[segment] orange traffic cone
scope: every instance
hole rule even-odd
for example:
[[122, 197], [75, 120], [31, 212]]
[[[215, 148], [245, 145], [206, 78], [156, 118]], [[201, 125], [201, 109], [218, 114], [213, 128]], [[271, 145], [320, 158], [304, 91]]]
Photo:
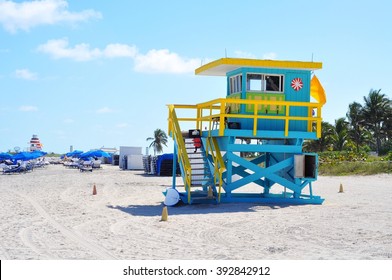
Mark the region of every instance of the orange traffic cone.
[[212, 189], [211, 185], [210, 187], [209, 185], [207, 198], [209, 199], [213, 199], [214, 198]]
[[97, 193], [96, 186], [94, 183], [93, 189], [93, 193], [91, 194], [96, 195]]
[[341, 185], [340, 183], [339, 192], [339, 193], [343, 193], [344, 192], [343, 187], [342, 183]]
[[161, 221], [167, 221], [168, 219], [168, 210], [166, 205], [164, 208], [163, 206]]

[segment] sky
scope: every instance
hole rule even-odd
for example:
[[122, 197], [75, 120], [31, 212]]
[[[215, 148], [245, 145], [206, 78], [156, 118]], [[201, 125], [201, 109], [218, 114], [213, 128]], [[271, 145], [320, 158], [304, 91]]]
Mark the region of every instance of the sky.
[[[146, 147], [151, 143], [145, 140], [158, 128], [167, 132], [168, 104], [194, 104], [226, 96], [226, 79], [222, 77], [195, 76], [194, 70], [203, 64], [224, 57], [231, 57], [322, 62], [324, 67], [315, 73], [326, 90], [327, 103], [323, 108], [323, 120], [332, 123], [346, 114], [349, 104], [355, 101], [361, 103], [371, 89], [379, 89], [391, 99], [392, 93], [391, 65], [392, 35], [392, 1], [313, 1], [299, 0], [265, 1], [259, 0], [227, 1], [131, 1], [127, 0], [93, 1], [62, 0], [0, 1], [0, 153], [16, 148], [26, 149], [32, 135], [37, 134], [44, 146], [45, 152], [66, 153], [72, 148], [86, 151], [100, 147], [115, 148], [126, 146]], [[173, 152], [173, 145], [171, 139], [163, 152]]]

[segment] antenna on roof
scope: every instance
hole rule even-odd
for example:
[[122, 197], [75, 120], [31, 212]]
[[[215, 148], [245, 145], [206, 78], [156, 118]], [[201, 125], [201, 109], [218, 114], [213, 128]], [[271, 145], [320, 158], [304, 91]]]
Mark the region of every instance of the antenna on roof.
[[[313, 60], [313, 51], [311, 57], [311, 62], [315, 62]], [[314, 75], [314, 70], [312, 70], [311, 73], [311, 75]]]

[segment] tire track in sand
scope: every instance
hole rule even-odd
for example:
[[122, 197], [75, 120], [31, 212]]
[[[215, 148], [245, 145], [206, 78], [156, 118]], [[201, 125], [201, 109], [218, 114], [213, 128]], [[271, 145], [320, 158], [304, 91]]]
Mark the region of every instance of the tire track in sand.
[[52, 218], [48, 212], [37, 202], [28, 196], [18, 192], [12, 189], [12, 192], [21, 197], [31, 204], [40, 215], [54, 227], [62, 233], [66, 237], [72, 240], [81, 246], [93, 253], [101, 259], [107, 260], [112, 259], [117, 259], [113, 255], [103, 248], [97, 245], [78, 235], [72, 231], [68, 229]]
[[37, 254], [40, 256], [45, 256], [43, 257], [53, 259], [57, 259], [59, 258], [50, 253], [50, 252], [51, 251], [42, 249], [35, 245], [34, 241], [33, 240], [32, 227], [27, 227], [29, 228], [24, 228], [20, 230], [19, 234], [23, 243], [26, 245]]
[[11, 258], [11, 256], [9, 255], [1, 241], [0, 242], [0, 259], [5, 260], [10, 260]]

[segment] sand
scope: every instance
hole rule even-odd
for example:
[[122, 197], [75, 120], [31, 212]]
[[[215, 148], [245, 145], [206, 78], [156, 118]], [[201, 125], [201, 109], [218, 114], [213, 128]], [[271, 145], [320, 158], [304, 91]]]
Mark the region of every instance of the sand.
[[[383, 260], [392, 259], [392, 174], [369, 176], [321, 177], [313, 186], [314, 193], [326, 199], [323, 205], [279, 206], [242, 203], [211, 205], [188, 205], [169, 208], [168, 222], [161, 222], [163, 196], [162, 191], [171, 184], [173, 178], [144, 175], [142, 171], [121, 171], [117, 166], [103, 165], [102, 169], [84, 173], [59, 165], [51, 165], [43, 169], [37, 169], [30, 173], [18, 175], [0, 175], [0, 194], [1, 198], [0, 217], [0, 260], [129, 260], [178, 259], [182, 260], [237, 259], [321, 260], [364, 259]], [[338, 193], [340, 182], [344, 188], [344, 193]], [[94, 183], [98, 194], [92, 195]], [[176, 178], [180, 184], [182, 178]]]

